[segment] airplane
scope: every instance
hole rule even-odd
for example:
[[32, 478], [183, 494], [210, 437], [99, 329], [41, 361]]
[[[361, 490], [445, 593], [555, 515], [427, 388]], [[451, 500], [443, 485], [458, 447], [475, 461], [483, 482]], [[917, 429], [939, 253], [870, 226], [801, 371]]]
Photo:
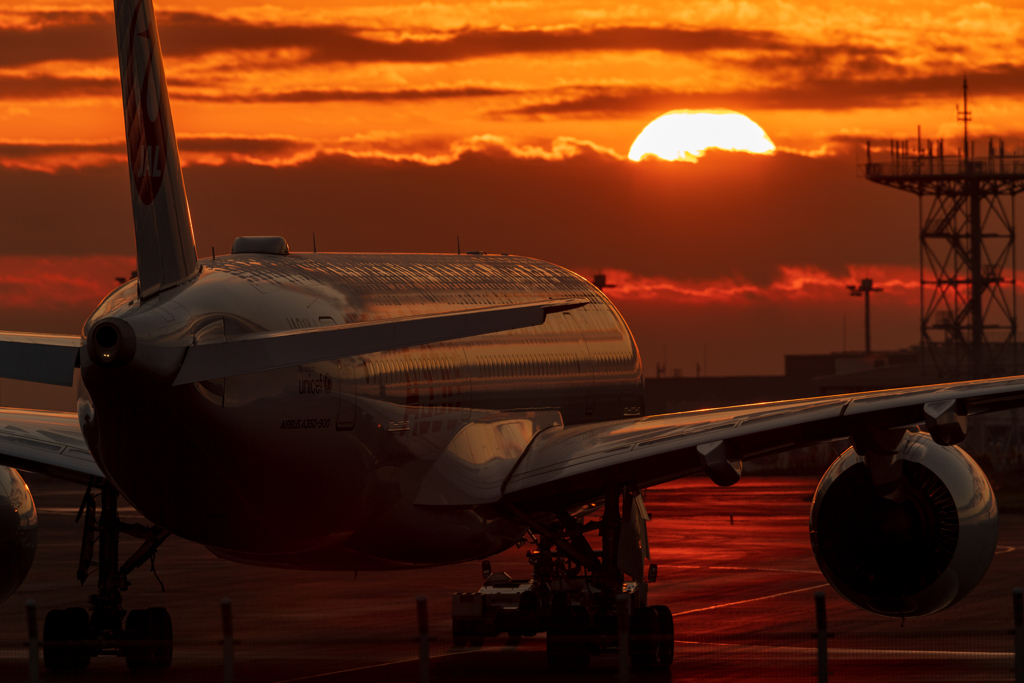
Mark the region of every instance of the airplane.
[[[124, 656], [130, 669], [167, 669], [173, 658], [173, 624], [165, 608], [125, 610], [122, 598], [131, 571], [149, 561], [170, 534], [204, 545], [226, 560], [273, 567], [363, 571], [484, 560], [484, 587], [453, 596], [452, 636], [457, 646], [506, 633], [512, 638], [545, 633], [548, 662], [557, 669], [580, 669], [597, 650], [616, 648], [616, 609], [628, 609], [631, 660], [636, 667], [668, 667], [674, 659], [672, 612], [651, 602], [657, 571], [646, 546], [645, 488], [702, 472], [721, 487], [737, 483], [747, 460], [814, 444], [851, 440], [817, 486], [810, 515], [810, 542], [823, 575], [849, 602], [877, 614], [900, 617], [929, 615], [962, 600], [984, 576], [995, 550], [999, 514], [991, 485], [961, 447], [969, 416], [1024, 406], [1024, 378], [1001, 378], [650, 416], [645, 416], [641, 359], [627, 323], [603, 293], [580, 276], [556, 265], [509, 254], [293, 253], [281, 236], [238, 236], [230, 254], [198, 260], [177, 148], [152, 0], [114, 0], [139, 275], [112, 290], [85, 322], [80, 336], [0, 332], [0, 377], [77, 387], [76, 413], [0, 408], [0, 598], [7, 599], [25, 578], [35, 553], [37, 520], [31, 494], [17, 470], [45, 473], [83, 486], [83, 536], [77, 575], [83, 583], [95, 566], [99, 586], [89, 605], [49, 611], [44, 620], [44, 664], [52, 671], [82, 670], [99, 654]], [[527, 542], [534, 573], [527, 581], [491, 572], [485, 558]], [[121, 496], [149, 522], [129, 525], [117, 514]], [[141, 540], [138, 549], [122, 563], [119, 543], [125, 535]]]

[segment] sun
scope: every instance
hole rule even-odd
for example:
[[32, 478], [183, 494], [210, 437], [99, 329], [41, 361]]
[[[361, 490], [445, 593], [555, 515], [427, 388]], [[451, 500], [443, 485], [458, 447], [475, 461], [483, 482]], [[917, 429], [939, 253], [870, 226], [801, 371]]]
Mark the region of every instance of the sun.
[[638, 161], [649, 154], [671, 161], [677, 160], [695, 162], [710, 148], [770, 155], [777, 148], [763, 129], [748, 117], [740, 113], [726, 110], [704, 111], [676, 110], [664, 114], [648, 124], [635, 140], [628, 154], [629, 160]]

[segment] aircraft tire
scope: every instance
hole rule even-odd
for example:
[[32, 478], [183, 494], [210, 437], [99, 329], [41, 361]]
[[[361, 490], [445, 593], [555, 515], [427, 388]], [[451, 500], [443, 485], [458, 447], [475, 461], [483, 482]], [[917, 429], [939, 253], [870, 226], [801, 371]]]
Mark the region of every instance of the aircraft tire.
[[642, 607], [633, 612], [630, 622], [630, 656], [632, 668], [638, 670], [654, 668], [657, 664], [658, 642], [658, 615], [652, 607]]
[[658, 668], [667, 670], [672, 664], [674, 660], [674, 623], [671, 611], [666, 605], [657, 605], [652, 608], [657, 616], [658, 635], [656, 657]]
[[149, 609], [137, 609], [129, 612], [125, 622], [125, 639], [133, 642], [125, 648], [125, 657], [129, 671], [141, 671], [153, 669], [156, 659], [156, 649], [151, 642], [155, 636], [155, 625], [153, 616]]
[[71, 646], [63, 644], [69, 641], [89, 640], [90, 636], [88, 614], [84, 609], [78, 608], [50, 610], [45, 618], [43, 632], [44, 654], [44, 664], [47, 670], [53, 672], [83, 671], [89, 664], [90, 655], [88, 646]]
[[159, 608], [149, 608], [151, 629], [151, 637], [155, 640], [160, 642], [153, 647], [153, 656], [150, 667], [155, 670], [166, 670], [171, 666], [173, 655], [173, 632], [171, 619], [167, 609]]

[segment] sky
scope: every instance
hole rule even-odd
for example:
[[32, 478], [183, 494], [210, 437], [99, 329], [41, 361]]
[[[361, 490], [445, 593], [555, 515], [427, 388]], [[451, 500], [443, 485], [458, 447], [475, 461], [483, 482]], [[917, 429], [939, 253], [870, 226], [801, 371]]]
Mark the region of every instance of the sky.
[[[863, 300], [850, 297], [845, 287], [871, 276], [885, 291], [872, 297], [874, 348], [897, 349], [917, 343], [919, 306], [916, 196], [873, 185], [857, 175], [868, 138], [880, 155], [890, 139], [943, 138], [951, 154], [963, 135], [956, 115], [964, 72], [971, 84], [972, 136], [986, 148], [988, 136], [1003, 136], [1009, 153], [1022, 147], [1019, 108], [1024, 90], [1024, 5], [1018, 2], [825, 1], [545, 2], [530, 0], [482, 2], [155, 2], [199, 256], [226, 251], [237, 234], [281, 234], [295, 251], [310, 250], [314, 231], [321, 251], [454, 251], [458, 239], [464, 249], [516, 253], [559, 263], [589, 278], [602, 269], [617, 287], [607, 291], [633, 329], [650, 376], [661, 360], [689, 376], [706, 357], [710, 374], [779, 374], [786, 353], [823, 353], [863, 347]], [[133, 267], [134, 252], [115, 39], [109, 2], [0, 2], [0, 329], [75, 333], [100, 298]], [[657, 116], [678, 109], [740, 111], [761, 126], [778, 148], [773, 155], [712, 151], [694, 163], [627, 159], [632, 140]]]

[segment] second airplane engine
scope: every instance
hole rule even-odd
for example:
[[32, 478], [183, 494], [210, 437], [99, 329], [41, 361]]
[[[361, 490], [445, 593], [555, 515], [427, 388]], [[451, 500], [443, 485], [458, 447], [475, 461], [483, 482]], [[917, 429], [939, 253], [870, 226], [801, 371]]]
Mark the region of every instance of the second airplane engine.
[[874, 476], [865, 459], [850, 447], [826, 471], [814, 494], [810, 517], [810, 539], [817, 563], [830, 584], [847, 600], [868, 611], [892, 617], [922, 616], [940, 611], [963, 599], [982, 579], [996, 550], [998, 522], [997, 504], [989, 481], [973, 459], [959, 447], [939, 445], [928, 434], [907, 432], [894, 455], [872, 455]]
[[0, 466], [0, 602], [8, 598], [23, 582], [33, 562], [37, 545], [37, 515], [33, 499], [27, 485], [16, 470]]

